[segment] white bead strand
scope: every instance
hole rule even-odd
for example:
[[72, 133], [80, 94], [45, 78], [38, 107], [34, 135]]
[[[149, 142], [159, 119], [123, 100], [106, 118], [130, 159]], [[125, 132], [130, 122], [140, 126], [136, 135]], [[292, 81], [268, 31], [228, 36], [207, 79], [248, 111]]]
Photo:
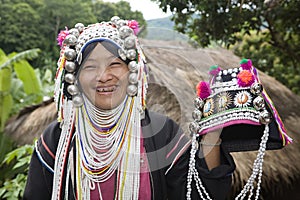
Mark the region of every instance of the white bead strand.
[[204, 186], [199, 176], [198, 172], [195, 167], [196, 162], [195, 161], [195, 157], [197, 150], [197, 144], [196, 135], [197, 134], [193, 133], [192, 138], [192, 145], [190, 154], [189, 169], [187, 179], [187, 192], [186, 196], [187, 200], [191, 200], [192, 186], [192, 181], [194, 177], [194, 179], [198, 193], [202, 199], [212, 200], [209, 195]]
[[262, 174], [264, 157], [266, 149], [266, 145], [268, 140], [269, 134], [269, 126], [267, 125], [266, 124], [265, 128], [263, 136], [262, 136], [260, 145], [257, 156], [254, 162], [253, 166], [253, 170], [251, 175], [248, 180], [246, 184], [240, 193], [234, 200], [243, 199], [247, 196], [247, 193], [249, 193], [249, 195], [248, 199], [250, 200], [252, 195], [253, 195], [254, 183], [255, 179], [257, 178], [258, 180], [256, 186], [257, 187], [256, 191], [255, 200], [258, 200], [260, 192], [261, 186], [260, 188]]

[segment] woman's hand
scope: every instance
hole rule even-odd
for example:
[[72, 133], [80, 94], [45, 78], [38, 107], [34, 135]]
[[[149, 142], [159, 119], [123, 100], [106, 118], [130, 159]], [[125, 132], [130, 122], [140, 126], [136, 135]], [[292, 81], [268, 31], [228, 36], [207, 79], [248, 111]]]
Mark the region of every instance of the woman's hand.
[[221, 129], [213, 132], [211, 132], [203, 136], [200, 142], [200, 144], [202, 151], [204, 157], [208, 168], [210, 170], [220, 165], [220, 150], [221, 138], [220, 140]]

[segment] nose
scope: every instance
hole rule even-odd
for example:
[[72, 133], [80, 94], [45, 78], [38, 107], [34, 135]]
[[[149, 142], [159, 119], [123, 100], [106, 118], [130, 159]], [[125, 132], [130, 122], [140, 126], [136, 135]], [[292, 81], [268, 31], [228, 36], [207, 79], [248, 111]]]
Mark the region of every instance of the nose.
[[113, 77], [109, 70], [105, 67], [100, 67], [97, 69], [96, 80], [97, 82], [101, 82], [104, 83], [112, 79]]

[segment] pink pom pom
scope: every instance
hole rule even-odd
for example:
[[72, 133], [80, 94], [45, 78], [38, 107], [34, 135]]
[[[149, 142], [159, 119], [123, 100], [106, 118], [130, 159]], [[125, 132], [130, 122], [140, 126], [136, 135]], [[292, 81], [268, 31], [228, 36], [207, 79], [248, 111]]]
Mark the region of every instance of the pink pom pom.
[[243, 70], [250, 70], [252, 67], [252, 61], [249, 59], [244, 59], [240, 62], [240, 66], [241, 66]]
[[250, 86], [254, 83], [255, 79], [253, 74], [249, 71], [248, 70], [245, 70], [241, 71], [238, 75], [238, 85], [242, 87], [245, 87]]
[[211, 91], [211, 90], [209, 86], [209, 83], [202, 81], [200, 81], [197, 85], [196, 87], [197, 91], [197, 95], [202, 99], [204, 99], [208, 97], [209, 95], [210, 97]]
[[129, 20], [128, 22], [128, 26], [132, 29], [133, 29], [135, 35], [137, 35], [139, 31], [139, 25], [137, 21], [135, 20]]
[[65, 27], [65, 30], [61, 30], [57, 37], [57, 42], [59, 43], [57, 43], [61, 48], [63, 44], [63, 42], [65, 39], [67, 35], [69, 35], [68, 29], [69, 28]]
[[209, 69], [209, 74], [212, 75], [217, 75], [221, 70], [221, 68], [217, 65], [213, 65], [215, 66], [211, 66]]

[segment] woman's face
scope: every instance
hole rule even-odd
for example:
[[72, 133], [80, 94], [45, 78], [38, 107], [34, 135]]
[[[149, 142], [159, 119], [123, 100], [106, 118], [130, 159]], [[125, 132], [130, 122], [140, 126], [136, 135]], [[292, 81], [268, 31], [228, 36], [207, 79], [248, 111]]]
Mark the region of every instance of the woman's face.
[[101, 45], [99, 42], [83, 63], [80, 70], [79, 75], [79, 82], [84, 93], [95, 106], [101, 109], [107, 110], [112, 109], [118, 106], [124, 99], [126, 95], [126, 89], [128, 85], [128, 68], [126, 63], [112, 54]]

